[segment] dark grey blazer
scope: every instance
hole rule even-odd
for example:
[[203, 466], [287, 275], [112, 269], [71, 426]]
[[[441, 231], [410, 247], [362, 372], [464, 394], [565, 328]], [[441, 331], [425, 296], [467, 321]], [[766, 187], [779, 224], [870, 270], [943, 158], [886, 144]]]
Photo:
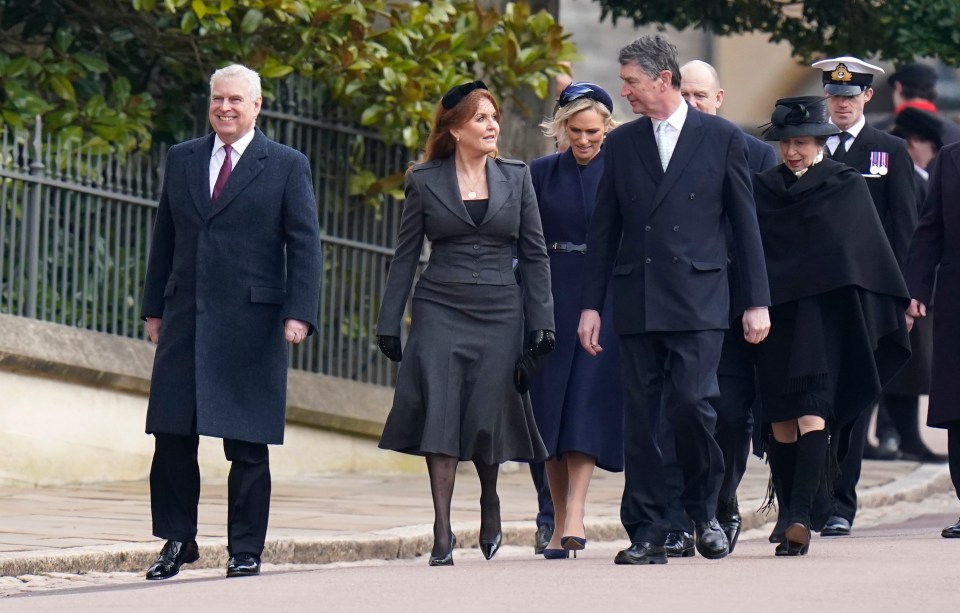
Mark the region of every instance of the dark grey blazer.
[[489, 158], [486, 163], [489, 198], [488, 211], [478, 227], [471, 219], [459, 192], [454, 157], [415, 165], [407, 175], [404, 206], [395, 254], [391, 264], [377, 326], [377, 335], [400, 336], [403, 313], [413, 283], [425, 236], [431, 243], [431, 255], [422, 278], [442, 283], [465, 283], [483, 285], [513, 285], [517, 283], [512, 264], [512, 246], [516, 242], [520, 270], [524, 283], [525, 328], [529, 330], [554, 329], [553, 304], [550, 287], [549, 265], [536, 198], [528, 167], [520, 161]]

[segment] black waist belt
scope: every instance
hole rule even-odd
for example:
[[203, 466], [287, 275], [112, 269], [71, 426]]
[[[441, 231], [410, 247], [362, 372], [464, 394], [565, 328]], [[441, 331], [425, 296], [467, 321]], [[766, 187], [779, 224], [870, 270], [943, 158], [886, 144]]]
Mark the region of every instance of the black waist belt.
[[547, 244], [548, 251], [565, 252], [578, 252], [582, 254], [586, 253], [586, 244], [576, 244], [568, 242], [552, 242]]

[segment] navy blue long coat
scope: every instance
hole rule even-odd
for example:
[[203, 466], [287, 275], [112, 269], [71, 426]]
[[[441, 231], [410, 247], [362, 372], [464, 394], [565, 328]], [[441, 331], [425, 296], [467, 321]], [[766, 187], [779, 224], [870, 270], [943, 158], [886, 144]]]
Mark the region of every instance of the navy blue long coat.
[[322, 266], [322, 256], [316, 203], [308, 160], [303, 154], [270, 140], [258, 128], [216, 203], [210, 203], [209, 170], [214, 134], [176, 145], [168, 151], [164, 181], [156, 218], [143, 293], [141, 316], [163, 318], [154, 365], [146, 423], [147, 433], [194, 434], [269, 444], [283, 443], [286, 396], [288, 346], [284, 338], [284, 320], [300, 319], [316, 329]]
[[[547, 356], [530, 390], [537, 425], [550, 457], [556, 457], [572, 451], [582, 452], [595, 458], [599, 467], [609, 471], [623, 471], [622, 396], [620, 380], [618, 338], [612, 325], [602, 327], [600, 341], [604, 351], [593, 359], [581, 348], [577, 335], [585, 258], [582, 253], [549, 250], [557, 348]], [[585, 245], [588, 224], [594, 208], [597, 189], [604, 167], [603, 149], [585, 168], [580, 169], [570, 150], [539, 158], [531, 162], [531, 171], [547, 245], [557, 242]], [[612, 321], [612, 292], [608, 291], [601, 315], [603, 321]]]

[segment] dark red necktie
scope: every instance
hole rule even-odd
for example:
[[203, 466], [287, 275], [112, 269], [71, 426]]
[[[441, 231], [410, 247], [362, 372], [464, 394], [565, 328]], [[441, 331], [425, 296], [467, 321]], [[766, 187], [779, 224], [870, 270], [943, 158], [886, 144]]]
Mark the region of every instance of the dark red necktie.
[[225, 144], [223, 148], [225, 153], [225, 157], [220, 169], [214, 185], [211, 197], [211, 204], [218, 199], [224, 188], [232, 171], [232, 166], [231, 145]]

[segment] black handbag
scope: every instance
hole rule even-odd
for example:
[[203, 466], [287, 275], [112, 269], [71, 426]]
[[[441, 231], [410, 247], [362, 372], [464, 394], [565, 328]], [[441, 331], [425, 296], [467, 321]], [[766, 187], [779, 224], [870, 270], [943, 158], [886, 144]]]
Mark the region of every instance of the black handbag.
[[530, 346], [525, 350], [516, 363], [514, 374], [514, 383], [515, 387], [520, 394], [526, 393], [529, 389], [531, 383], [545, 356], [539, 355], [534, 351], [534, 347]]

